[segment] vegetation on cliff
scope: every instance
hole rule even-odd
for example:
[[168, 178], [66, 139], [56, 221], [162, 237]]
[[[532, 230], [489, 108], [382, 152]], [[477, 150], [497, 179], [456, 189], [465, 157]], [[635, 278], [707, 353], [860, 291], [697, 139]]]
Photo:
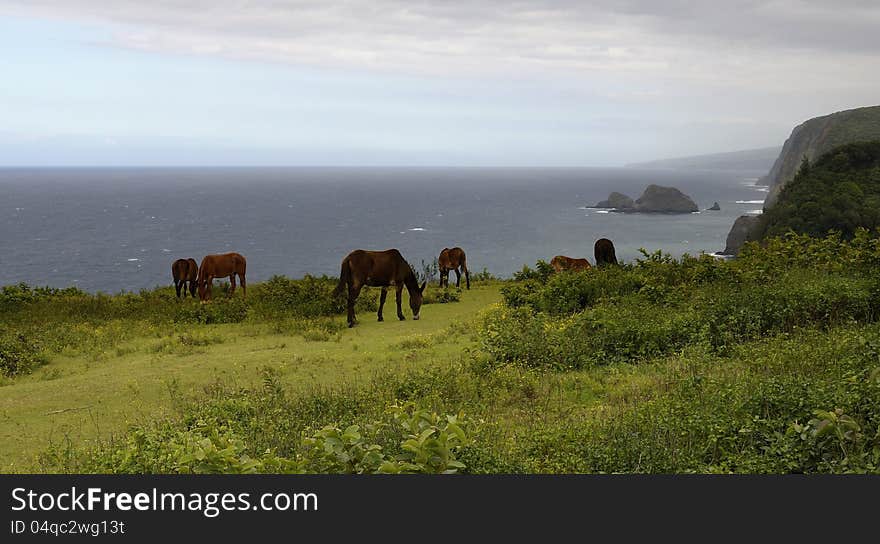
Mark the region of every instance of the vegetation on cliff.
[[859, 227], [873, 230], [880, 225], [880, 141], [849, 144], [835, 148], [812, 162], [805, 157], [797, 174], [781, 191], [776, 204], [768, 208], [758, 220], [754, 229], [749, 236], [753, 240], [782, 235], [789, 231], [824, 237], [830, 230], [838, 231], [846, 238], [851, 238]]
[[841, 145], [858, 142], [880, 139], [880, 106], [874, 106], [841, 111], [811, 119], [794, 128], [790, 136], [783, 145], [783, 149], [767, 176], [761, 179], [758, 183], [770, 186], [770, 192], [765, 203], [767, 208], [774, 204], [781, 189], [794, 178], [804, 157], [811, 161], [816, 161], [820, 156]]

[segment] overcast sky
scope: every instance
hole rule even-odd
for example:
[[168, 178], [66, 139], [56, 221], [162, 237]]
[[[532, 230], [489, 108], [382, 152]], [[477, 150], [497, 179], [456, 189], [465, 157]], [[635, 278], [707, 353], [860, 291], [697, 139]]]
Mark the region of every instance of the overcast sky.
[[166, 0], [0, 0], [0, 165], [259, 165], [327, 165], [612, 166], [641, 160], [781, 145], [795, 124], [819, 114], [880, 103], [880, 2], [874, 1], [591, 1], [409, 0], [322, 1]]

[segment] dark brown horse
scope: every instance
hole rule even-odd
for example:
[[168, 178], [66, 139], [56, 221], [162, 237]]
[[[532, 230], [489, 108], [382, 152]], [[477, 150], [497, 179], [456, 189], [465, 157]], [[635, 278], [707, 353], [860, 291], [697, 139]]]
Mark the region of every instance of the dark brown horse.
[[342, 260], [339, 282], [334, 291], [334, 297], [338, 296], [348, 286], [347, 312], [348, 326], [353, 327], [356, 322], [354, 308], [356, 300], [363, 286], [371, 286], [382, 287], [378, 312], [378, 321], [383, 321], [383, 308], [387, 295], [388, 286], [394, 286], [396, 290], [397, 315], [400, 320], [405, 319], [401, 309], [401, 295], [403, 287], [407, 288], [409, 295], [409, 303], [415, 320], [419, 319], [426, 281], [420, 287], [411, 267], [396, 248], [383, 251], [354, 250]]
[[466, 256], [464, 251], [459, 247], [455, 247], [451, 249], [445, 247], [441, 252], [438, 259], [438, 265], [440, 276], [440, 287], [448, 286], [448, 279], [450, 270], [454, 271], [457, 276], [456, 287], [460, 287], [460, 283], [462, 272], [465, 276], [467, 289], [469, 289], [469, 272], [466, 265]]
[[607, 238], [601, 238], [596, 241], [594, 247], [594, 255], [597, 267], [601, 267], [607, 265], [616, 265], [618, 264], [613, 243]]
[[198, 272], [199, 266], [193, 258], [187, 259], [178, 259], [172, 265], [172, 270], [173, 282], [175, 286], [177, 297], [180, 298], [182, 289], [185, 298], [188, 284], [188, 289], [192, 297], [196, 296]]
[[589, 270], [591, 266], [588, 260], [583, 258], [579, 259], [569, 257], [561, 255], [557, 255], [552, 259], [550, 264], [556, 272], [567, 271], [578, 271]]
[[236, 286], [235, 275], [240, 279], [243, 295], [246, 299], [246, 259], [238, 253], [232, 253], [208, 255], [204, 257], [198, 272], [198, 287], [200, 300], [204, 303], [211, 299], [212, 293], [212, 283], [214, 279], [228, 277], [231, 283], [230, 296], [234, 293]]

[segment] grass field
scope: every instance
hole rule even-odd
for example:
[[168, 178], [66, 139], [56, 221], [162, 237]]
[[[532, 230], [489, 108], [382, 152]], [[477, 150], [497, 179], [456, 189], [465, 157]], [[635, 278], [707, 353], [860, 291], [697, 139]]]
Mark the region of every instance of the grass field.
[[146, 473], [286, 472], [327, 473], [411, 472], [528, 473], [844, 473], [880, 472], [880, 236], [860, 230], [853, 240], [792, 235], [747, 247], [735, 261], [687, 257], [677, 260], [657, 252], [622, 266], [558, 275], [543, 261], [505, 281], [473, 281], [471, 291], [428, 289], [421, 320], [396, 321], [392, 303], [382, 324], [375, 321], [376, 290], [361, 295], [358, 327], [346, 328], [340, 300], [332, 298], [333, 278], [271, 279], [250, 288], [247, 303], [235, 296], [203, 306], [192, 300], [178, 301], [168, 289], [108, 296], [11, 286], [0, 289], [0, 469], [7, 471]]
[[[219, 381], [227, 385], [249, 387], [259, 383], [266, 367], [276, 370], [283, 384], [293, 390], [344, 383], [352, 386], [369, 380], [378, 371], [412, 369], [459, 362], [465, 349], [474, 345], [473, 321], [480, 310], [500, 300], [498, 283], [481, 283], [462, 293], [458, 303], [425, 305], [420, 321], [412, 321], [404, 290], [405, 321], [396, 320], [392, 292], [383, 322], [377, 322], [375, 314], [359, 311], [357, 328], [342, 328], [344, 316], [333, 318], [340, 326], [339, 332], [304, 334], [282, 330], [272, 321], [168, 327], [143, 325], [137, 336], [118, 343], [110, 341], [107, 349], [85, 355], [52, 355], [48, 363], [29, 375], [18, 377], [0, 390], [0, 469], [4, 472], [27, 471], [33, 467], [34, 456], [52, 444], [71, 440], [81, 445], [122, 430], [131, 423], [154, 420], [168, 414], [176, 398], [190, 396]], [[180, 304], [199, 305], [191, 298]]]

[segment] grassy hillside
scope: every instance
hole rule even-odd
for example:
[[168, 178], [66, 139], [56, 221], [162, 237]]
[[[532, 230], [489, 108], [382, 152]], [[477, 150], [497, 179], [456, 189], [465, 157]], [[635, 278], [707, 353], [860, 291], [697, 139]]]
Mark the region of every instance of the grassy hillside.
[[[861, 230], [850, 240], [789, 235], [760, 247], [749, 243], [736, 261], [648, 254], [625, 266], [554, 275], [543, 261], [505, 282], [478, 282], [457, 301], [426, 306], [421, 321], [377, 323], [363, 310], [359, 327], [347, 330], [322, 295], [313, 301], [288, 279], [259, 287], [246, 304], [230, 300], [206, 308], [173, 300], [167, 290], [102, 299], [50, 292], [10, 303], [16, 330], [43, 330], [46, 337], [5, 330], [5, 341], [32, 359], [33, 371], [9, 378], [2, 389], [2, 454], [8, 470], [112, 472], [770, 472], [878, 472], [880, 461], [880, 241]], [[211, 321], [192, 312], [213, 312]], [[99, 327], [84, 333], [83, 321]], [[217, 323], [232, 315], [237, 323]], [[56, 333], [71, 327], [77, 334]]]
[[838, 230], [847, 238], [852, 237], [858, 227], [872, 230], [880, 226], [880, 141], [849, 144], [838, 147], [823, 155], [813, 162], [805, 161], [796, 177], [783, 188], [776, 203], [761, 216], [752, 238], [759, 239], [769, 236], [780, 236], [790, 230], [815, 236], [823, 236], [831, 230]]
[[[51, 443], [61, 446], [72, 442], [85, 447], [124, 431], [130, 423], [146, 424], [174, 413], [178, 403], [214, 387], [254, 387], [270, 374], [292, 390], [313, 390], [336, 384], [355, 384], [369, 381], [374, 374], [457, 362], [463, 350], [474, 343], [466, 324], [480, 309], [500, 299], [495, 283], [476, 282], [460, 302], [437, 304], [439, 289], [427, 294], [420, 321], [411, 320], [404, 290], [404, 309], [408, 321], [393, 320], [393, 293], [383, 323], [375, 322], [376, 289], [363, 291], [358, 309], [359, 326], [347, 330], [340, 306], [323, 308], [334, 282], [318, 279], [293, 281], [280, 278], [249, 287], [247, 304], [236, 298], [202, 306], [195, 300], [177, 301], [172, 288], [116, 296], [90, 295], [74, 290], [51, 291], [9, 286], [0, 291], [0, 370], [0, 425], [0, 471], [24, 471], [33, 466], [35, 456]], [[25, 366], [15, 376], [8, 372], [14, 359]], [[298, 298], [319, 304], [296, 303]]]

